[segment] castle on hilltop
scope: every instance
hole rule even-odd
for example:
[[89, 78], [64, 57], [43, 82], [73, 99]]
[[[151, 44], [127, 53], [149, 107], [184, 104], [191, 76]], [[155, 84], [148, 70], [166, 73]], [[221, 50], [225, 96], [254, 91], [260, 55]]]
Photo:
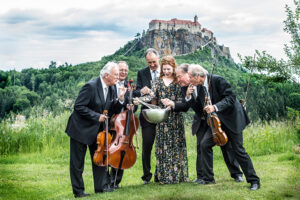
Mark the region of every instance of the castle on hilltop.
[[175, 18], [172, 19], [168, 21], [162, 20], [152, 20], [149, 24], [149, 31], [158, 29], [159, 30], [174, 30], [176, 31], [180, 29], [184, 29], [194, 34], [201, 33], [205, 36], [210, 37], [208, 38], [213, 38], [213, 32], [205, 28], [201, 29], [201, 25], [198, 21], [198, 18], [195, 14], [194, 21], [184, 20], [179, 20]]
[[224, 56], [229, 59], [232, 59], [230, 53], [229, 48], [222, 45], [218, 45], [215, 37], [212, 31], [202, 27], [198, 20], [197, 14], [195, 15], [193, 21], [189, 20], [182, 20], [174, 18], [168, 21], [155, 19], [149, 23], [149, 27], [147, 31], [143, 31], [141, 38], [138, 38], [138, 42], [137, 49], [149, 48], [149, 47], [157, 49], [161, 55], [180, 55], [190, 53], [202, 48], [202, 47], [206, 46], [211, 49], [214, 55]]

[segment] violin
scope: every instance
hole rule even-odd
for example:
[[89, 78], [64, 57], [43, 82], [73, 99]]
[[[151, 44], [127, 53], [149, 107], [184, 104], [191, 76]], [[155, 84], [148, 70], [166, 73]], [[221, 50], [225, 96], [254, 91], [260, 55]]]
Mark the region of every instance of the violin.
[[[94, 164], [100, 166], [106, 166], [107, 170], [108, 168], [108, 167], [110, 156], [109, 147], [111, 143], [111, 135], [108, 131], [108, 116], [105, 120], [105, 124], [106, 126], [105, 130], [104, 130], [97, 135], [97, 148], [94, 154], [93, 159]], [[107, 116], [108, 111], [106, 110], [104, 110], [103, 114]]]
[[[228, 142], [228, 138], [226, 134], [221, 128], [221, 122], [218, 117], [216, 113], [215, 112], [213, 113], [208, 113], [207, 116], [208, 124], [212, 131], [213, 140], [216, 145], [219, 146], [223, 146]], [[206, 105], [212, 105], [207, 93], [206, 99], [205, 97]]]
[[[112, 129], [116, 131], [115, 135], [109, 149], [110, 155], [110, 159], [109, 164], [113, 167], [119, 169], [127, 169], [131, 167], [135, 164], [137, 158], [135, 147], [133, 143], [133, 137], [137, 130], [139, 125], [139, 121], [137, 117], [136, 117], [131, 109], [130, 109], [113, 116], [111, 121]], [[131, 78], [128, 85], [129, 95], [129, 104], [132, 104], [132, 98], [133, 88], [132, 79]]]

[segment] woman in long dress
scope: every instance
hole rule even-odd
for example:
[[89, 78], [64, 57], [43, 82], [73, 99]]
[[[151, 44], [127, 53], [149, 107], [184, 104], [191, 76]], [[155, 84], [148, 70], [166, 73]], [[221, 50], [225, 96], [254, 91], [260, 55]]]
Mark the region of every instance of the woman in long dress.
[[[186, 145], [183, 116], [181, 112], [176, 113], [171, 111], [169, 117], [166, 121], [157, 124], [156, 131], [155, 156], [156, 154], [156, 171], [158, 182], [162, 184], [169, 184], [183, 182], [188, 182], [188, 165]], [[155, 82], [154, 93], [156, 97], [158, 105], [162, 108], [165, 106], [161, 103], [161, 99], [167, 98], [175, 101], [179, 101], [182, 97], [181, 86], [177, 82], [175, 74], [176, 63], [175, 59], [171, 56], [164, 56], [161, 61], [161, 70], [160, 77], [156, 83]]]

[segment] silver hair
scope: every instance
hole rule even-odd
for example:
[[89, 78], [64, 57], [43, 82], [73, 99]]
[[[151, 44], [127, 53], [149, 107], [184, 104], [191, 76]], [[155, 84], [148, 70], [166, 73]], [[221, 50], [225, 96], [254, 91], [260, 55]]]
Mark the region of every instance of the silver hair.
[[208, 73], [209, 72], [200, 65], [198, 64], [191, 64], [190, 66], [189, 64], [188, 71], [190, 71], [193, 77], [194, 76], [200, 75], [200, 77], [205, 77]]
[[118, 72], [119, 68], [119, 67], [117, 63], [113, 62], [108, 62], [108, 64], [107, 62], [103, 68], [102, 68], [100, 72], [100, 76], [103, 77], [106, 75], [104, 74], [110, 74], [112, 68], [116, 68]]
[[128, 65], [126, 61], [118, 61], [117, 63], [118, 65], [121, 64], [125, 64], [128, 68]]
[[149, 54], [152, 53], [159, 57], [159, 54], [157, 50], [153, 48], [149, 48], [146, 50], [145, 57]]
[[180, 70], [184, 73], [188, 73], [189, 64], [185, 63], [183, 63], [177, 67], [176, 70]]

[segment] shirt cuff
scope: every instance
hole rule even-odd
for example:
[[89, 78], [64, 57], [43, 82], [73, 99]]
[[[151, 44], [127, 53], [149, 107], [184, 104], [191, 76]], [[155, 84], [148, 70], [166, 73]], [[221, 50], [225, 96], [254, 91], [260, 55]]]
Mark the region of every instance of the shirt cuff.
[[216, 105], [212, 105], [215, 107], [215, 111], [218, 112], [218, 109]]
[[187, 101], [190, 101], [192, 97], [191, 95], [189, 98], [185, 97], [186, 102]]

